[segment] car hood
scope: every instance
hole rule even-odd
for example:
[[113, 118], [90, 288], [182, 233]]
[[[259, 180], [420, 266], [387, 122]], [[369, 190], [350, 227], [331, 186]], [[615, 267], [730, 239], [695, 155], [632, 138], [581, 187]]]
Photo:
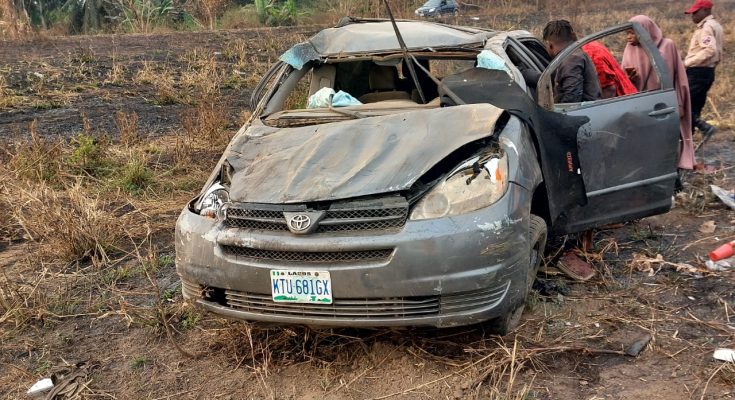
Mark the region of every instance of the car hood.
[[488, 104], [475, 104], [418, 111], [317, 125], [291, 128], [275, 128], [264, 125], [258, 120], [244, 132], [234, 139], [224, 156], [232, 168], [230, 195], [231, 200], [238, 202], [269, 203], [295, 203], [334, 200], [405, 190], [437, 163], [465, 144], [492, 135], [496, 122], [503, 110]]

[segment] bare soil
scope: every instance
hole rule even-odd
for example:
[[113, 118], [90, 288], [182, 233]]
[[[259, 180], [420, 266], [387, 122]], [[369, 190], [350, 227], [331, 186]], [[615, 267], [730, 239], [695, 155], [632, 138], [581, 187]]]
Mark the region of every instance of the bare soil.
[[[689, 173], [672, 212], [595, 232], [594, 249], [585, 254], [599, 273], [591, 282], [575, 283], [554, 272], [553, 262], [563, 249], [572, 247], [576, 238], [558, 238], [548, 247], [548, 268], [539, 277], [534, 295], [529, 299], [521, 328], [506, 337], [490, 336], [481, 325], [450, 329], [315, 330], [302, 327], [273, 327], [218, 318], [183, 304], [174, 265], [166, 262], [140, 273], [141, 260], [134, 253], [122, 254], [113, 267], [99, 270], [83, 263], [62, 266], [33, 261], [37, 244], [17, 236], [0, 242], [0, 264], [5, 280], [0, 290], [9, 290], [33, 274], [75, 279], [71, 289], [60, 282], [58, 290], [43, 294], [64, 307], [40, 309], [19, 325], [7, 314], [0, 319], [0, 398], [20, 398], [36, 380], [56, 374], [81, 373], [76, 384], [82, 398], [367, 399], [465, 399], [735, 399], [735, 368], [711, 359], [715, 347], [735, 348], [733, 272], [709, 272], [703, 267], [706, 254], [720, 243], [735, 239], [735, 214], [710, 194], [709, 183], [732, 189], [735, 133], [723, 128], [702, 151], [703, 160], [716, 170], [710, 174]], [[166, 137], [181, 128], [181, 118], [194, 104], [156, 104], [154, 87], [134, 82], [134, 77], [147, 61], [179, 71], [183, 55], [196, 51], [212, 51], [223, 64], [233, 66], [237, 55], [227, 54], [233, 43], [243, 43], [252, 63], [237, 76], [257, 74], [286, 44], [314, 29], [293, 29], [54, 38], [0, 43], [1, 71], [7, 88], [23, 100], [0, 110], [0, 138], [26, 136], [30, 122], [37, 119], [39, 134], [67, 137], [85, 129], [85, 117], [92, 133], [116, 135], [115, 111], [134, 111], [149, 137]], [[149, 216], [155, 250], [160, 260], [173, 254], [173, 228], [179, 208], [200, 188], [164, 200]], [[233, 130], [246, 107], [251, 84], [242, 83], [221, 89]], [[625, 348], [651, 335], [638, 357], [623, 355]], [[114, 83], [104, 83], [116, 64], [122, 65], [123, 78]], [[702, 234], [699, 229], [705, 221], [716, 221], [716, 231]], [[138, 271], [127, 275], [118, 274], [110, 285], [110, 274], [118, 271]], [[42, 86], [34, 85], [35, 72], [44, 76]], [[659, 256], [668, 263], [641, 261]], [[730, 107], [720, 103], [720, 112]]]
[[[259, 80], [255, 66], [267, 66], [274, 62], [279, 54], [293, 43], [288, 40], [301, 39], [314, 33], [316, 28], [300, 27], [234, 31], [222, 31], [193, 33], [179, 32], [151, 35], [106, 35], [75, 37], [37, 37], [27, 41], [0, 42], [0, 50], [3, 56], [1, 70], [7, 88], [19, 99], [18, 104], [6, 108], [0, 115], [0, 138], [25, 133], [33, 120], [38, 120], [38, 131], [46, 135], [66, 135], [82, 131], [85, 117], [93, 131], [114, 134], [117, 130], [113, 117], [116, 111], [137, 112], [139, 125], [148, 127], [151, 134], [166, 134], [181, 126], [181, 115], [192, 105], [187, 103], [161, 104], [156, 101], [155, 85], [136, 84], [133, 80], [146, 63], [174, 74], [183, 70], [188, 59], [197, 57], [197, 53], [213, 54], [218, 63], [233, 64], [241, 59], [251, 67], [233, 72], [243, 79]], [[250, 87], [233, 84], [222, 88], [221, 97], [226, 99], [230, 120], [236, 122], [241, 111], [249, 106]], [[110, 79], [114, 71], [119, 71], [119, 78]]]

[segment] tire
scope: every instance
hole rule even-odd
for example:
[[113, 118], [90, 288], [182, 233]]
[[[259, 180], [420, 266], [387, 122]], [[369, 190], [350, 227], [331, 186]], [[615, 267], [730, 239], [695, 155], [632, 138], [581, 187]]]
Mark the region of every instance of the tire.
[[529, 225], [529, 241], [530, 245], [529, 254], [529, 262], [526, 275], [525, 290], [520, 304], [516, 304], [503, 316], [488, 321], [488, 327], [491, 333], [504, 336], [516, 329], [520, 323], [522, 314], [525, 307], [525, 300], [532, 289], [533, 284], [541, 264], [547, 238], [547, 227], [545, 222], [541, 217], [531, 214]]

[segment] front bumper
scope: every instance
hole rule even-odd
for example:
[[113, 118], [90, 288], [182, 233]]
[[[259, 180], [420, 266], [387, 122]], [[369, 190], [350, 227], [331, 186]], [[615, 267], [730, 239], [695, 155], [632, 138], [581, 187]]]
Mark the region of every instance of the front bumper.
[[[511, 183], [505, 195], [493, 206], [460, 216], [420, 221], [408, 221], [400, 231], [391, 233], [373, 232], [312, 234], [300, 236], [285, 232], [263, 232], [227, 227], [185, 209], [179, 218], [176, 229], [176, 266], [182, 280], [184, 297], [212, 312], [239, 319], [324, 326], [401, 326], [422, 325], [442, 327], [471, 324], [503, 315], [525, 299], [529, 255], [528, 232], [530, 198], [526, 189]], [[274, 303], [271, 299], [270, 270], [288, 268], [329, 271], [332, 279], [333, 305], [322, 305]], [[304, 263], [237, 257], [222, 250], [234, 246], [276, 254], [294, 252], [336, 254], [365, 254], [389, 250], [385, 258], [365, 260], [334, 260]]]

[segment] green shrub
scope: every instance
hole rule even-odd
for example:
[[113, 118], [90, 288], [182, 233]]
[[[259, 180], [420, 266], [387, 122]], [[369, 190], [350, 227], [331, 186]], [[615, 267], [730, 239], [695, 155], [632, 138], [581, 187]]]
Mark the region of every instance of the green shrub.
[[118, 17], [123, 27], [130, 31], [148, 33], [152, 31], [155, 27], [163, 24], [175, 9], [172, 0], [112, 0], [120, 16]]
[[81, 133], [72, 139], [73, 151], [69, 158], [70, 163], [81, 172], [89, 174], [93, 176], [101, 176], [104, 172], [106, 164], [105, 155], [108, 142], [106, 138], [98, 139], [88, 134]]
[[295, 0], [286, 0], [284, 3], [279, 5], [278, 2], [272, 2], [265, 7], [266, 13], [267, 14], [265, 23], [269, 26], [292, 26], [297, 24], [299, 18], [307, 13], [298, 10]]
[[134, 157], [123, 167], [121, 179], [120, 183], [122, 188], [127, 191], [134, 194], [143, 192], [150, 187], [153, 181], [153, 175], [146, 165], [146, 161], [136, 157]]
[[266, 8], [269, 4], [266, 0], [255, 0], [254, 2], [256, 9], [256, 14], [258, 19], [260, 23], [264, 24], [266, 21], [267, 17], [267, 13]]

